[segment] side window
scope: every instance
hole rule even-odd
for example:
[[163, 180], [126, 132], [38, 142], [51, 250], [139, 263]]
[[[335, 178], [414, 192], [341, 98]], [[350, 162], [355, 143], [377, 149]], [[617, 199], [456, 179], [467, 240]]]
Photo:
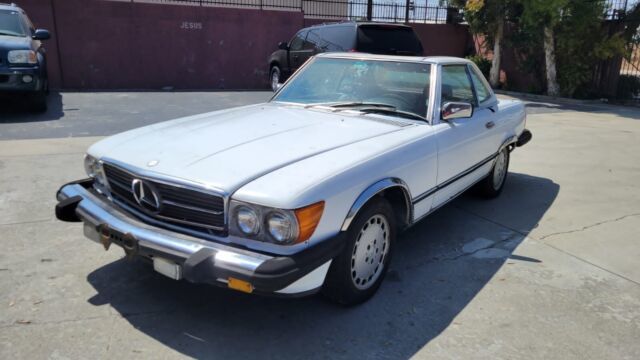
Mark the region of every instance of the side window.
[[467, 69], [466, 65], [444, 65], [442, 69], [441, 103], [450, 102], [467, 102], [476, 105], [475, 97], [469, 77], [467, 73]]
[[308, 31], [304, 30], [299, 32], [291, 39], [289, 47], [291, 51], [301, 50], [305, 41], [306, 36], [307, 32]]
[[487, 100], [491, 97], [491, 94], [481, 79], [479, 74], [471, 67], [469, 67], [470, 72], [473, 84], [478, 98], [478, 102], [481, 103]]
[[306, 40], [304, 44], [303, 49], [308, 50], [314, 50], [314, 48], [316, 48], [320, 49], [322, 45], [321, 44], [321, 39], [317, 32], [318, 31], [312, 30], [308, 33]]
[[323, 47], [328, 51], [347, 51], [355, 47], [355, 34], [353, 27], [347, 26], [329, 26], [322, 29], [321, 34], [322, 39], [323, 37]]

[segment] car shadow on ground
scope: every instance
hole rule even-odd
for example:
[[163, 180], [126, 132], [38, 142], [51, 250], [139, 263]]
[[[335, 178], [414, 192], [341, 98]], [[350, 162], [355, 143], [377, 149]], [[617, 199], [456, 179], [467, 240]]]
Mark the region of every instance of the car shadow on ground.
[[18, 123], [37, 122], [58, 120], [64, 116], [62, 96], [59, 92], [52, 92], [47, 96], [48, 111], [41, 113], [34, 112], [30, 107], [30, 105], [26, 98], [21, 96], [8, 96], [0, 97], [0, 123]]
[[[153, 272], [145, 262], [116, 261], [94, 271], [88, 277], [89, 282], [98, 293], [88, 300], [94, 306], [109, 305], [118, 312], [138, 331], [187, 356], [198, 358], [216, 357], [221, 358], [367, 358], [376, 357], [408, 358], [450, 326], [458, 326], [454, 320], [505, 263], [536, 262], [541, 260], [511, 254], [528, 232], [534, 228], [555, 199], [560, 189], [559, 185], [548, 179], [511, 173], [503, 193], [495, 200], [485, 201], [466, 194], [433, 214], [400, 236], [389, 273], [378, 293], [368, 302], [357, 307], [345, 308], [326, 302], [320, 295], [301, 299], [283, 299], [252, 296], [215, 287], [173, 281]], [[507, 227], [496, 224], [494, 217], [508, 223]]]

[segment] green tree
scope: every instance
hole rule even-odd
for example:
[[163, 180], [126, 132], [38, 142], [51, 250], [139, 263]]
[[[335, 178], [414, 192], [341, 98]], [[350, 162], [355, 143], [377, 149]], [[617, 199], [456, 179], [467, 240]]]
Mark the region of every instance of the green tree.
[[[548, 95], [585, 96], [587, 92], [586, 88], [599, 61], [624, 53], [624, 41], [621, 34], [615, 34], [611, 35], [603, 25], [604, 14], [607, 7], [606, 0], [591, 0], [587, 3], [583, 0], [520, 0], [522, 5], [522, 15], [520, 21], [521, 31], [530, 34], [529, 39], [542, 42], [544, 51], [544, 63]], [[524, 45], [531, 48], [531, 44]]]
[[570, 0], [520, 0], [523, 6], [522, 21], [523, 25], [528, 26], [531, 30], [536, 31], [542, 28], [542, 35], [545, 63], [545, 70], [547, 85], [547, 94], [553, 96], [558, 96], [560, 92], [560, 87], [557, 81], [556, 54], [555, 43], [555, 29], [562, 19], [562, 11], [567, 5]]
[[470, 27], [470, 31], [475, 34], [481, 34], [487, 37], [488, 43], [492, 45], [493, 51], [493, 55], [492, 64], [490, 72], [489, 81], [493, 87], [499, 87], [499, 81], [502, 47], [504, 32], [505, 22], [509, 15], [510, 9], [512, 5], [516, 0], [453, 0], [451, 5], [464, 9], [464, 13], [465, 19]]

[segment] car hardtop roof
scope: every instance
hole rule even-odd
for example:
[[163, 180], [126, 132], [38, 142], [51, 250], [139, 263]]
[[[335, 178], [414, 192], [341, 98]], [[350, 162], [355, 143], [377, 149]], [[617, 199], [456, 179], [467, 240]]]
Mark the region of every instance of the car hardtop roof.
[[390, 61], [417, 62], [424, 62], [434, 64], [467, 64], [472, 63], [470, 60], [456, 57], [438, 56], [408, 56], [386, 55], [370, 54], [366, 53], [348, 52], [343, 53], [337, 52], [332, 52], [328, 53], [323, 53], [316, 55], [316, 57], [331, 58], [337, 58], [360, 59], [367, 60]]
[[21, 11], [21, 12], [24, 11], [20, 8], [14, 3], [0, 3], [0, 10], [8, 10]]
[[321, 27], [345, 26], [352, 26], [356, 27], [365, 25], [366, 26], [372, 25], [377, 26], [389, 27], [404, 28], [411, 28], [410, 26], [402, 24], [389, 23], [385, 23], [366, 21], [358, 21], [350, 20], [344, 21], [324, 23], [312, 25], [304, 29], [309, 29]]

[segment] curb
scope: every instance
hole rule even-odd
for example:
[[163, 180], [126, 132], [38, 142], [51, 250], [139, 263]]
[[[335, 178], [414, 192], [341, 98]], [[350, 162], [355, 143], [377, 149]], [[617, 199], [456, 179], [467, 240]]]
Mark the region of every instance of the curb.
[[601, 100], [584, 100], [550, 96], [509, 91], [501, 90], [493, 90], [497, 94], [506, 95], [520, 98], [527, 99], [552, 102], [568, 104], [575, 105], [615, 105]]

